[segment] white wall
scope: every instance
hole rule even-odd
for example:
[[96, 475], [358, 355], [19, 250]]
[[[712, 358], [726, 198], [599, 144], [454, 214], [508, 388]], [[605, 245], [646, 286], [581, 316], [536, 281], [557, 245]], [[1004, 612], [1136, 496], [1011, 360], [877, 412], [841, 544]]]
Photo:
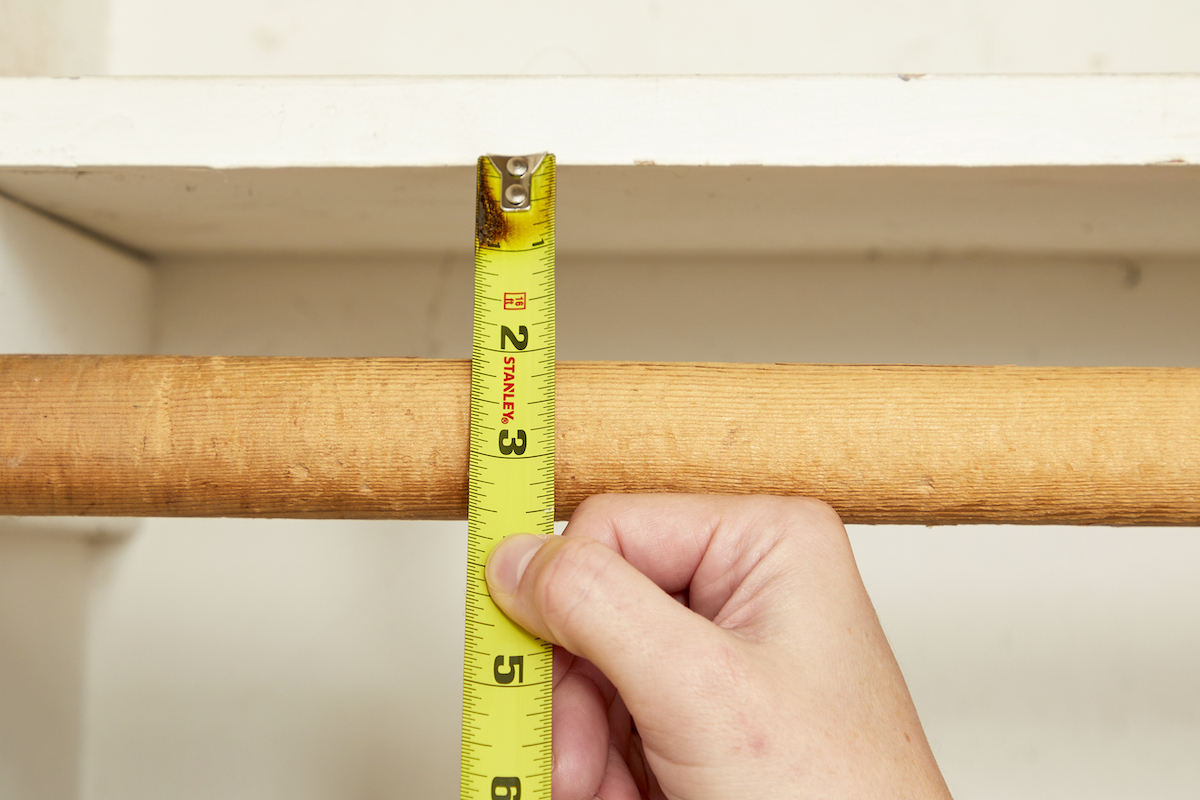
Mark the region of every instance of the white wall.
[[473, 0], [416, 3], [385, 0], [111, 0], [108, 71], [114, 74], [605, 74], [916, 72], [1162, 72], [1200, 70], [1200, 50], [1194, 44], [1200, 9], [1192, 0], [977, 0], [852, 0], [848, 2], [786, 2], [759, 0], [731, 4], [717, 0], [622, 0], [591, 4], [517, 0], [499, 5]]
[[[0, 605], [2, 685], [17, 687], [0, 732], [5, 777], [22, 798], [71, 798], [78, 779], [85, 799], [245, 796], [329, 797], [448, 796], [454, 791], [457, 762], [463, 530], [461, 524], [186, 520], [148, 520], [131, 536], [99, 539], [58, 534], [47, 522], [7, 521], [0, 538], [6, 573]], [[952, 787], [963, 796], [1192, 797], [1200, 775], [1192, 756], [1200, 743], [1200, 588], [1200, 538], [1192, 531], [1151, 530], [861, 527], [851, 531], [858, 559]], [[579, 359], [614, 359], [1200, 365], [1199, 265], [1190, 260], [987, 256], [615, 256], [566, 250], [559, 264], [560, 356]], [[153, 269], [15, 205], [3, 217], [8, 350], [467, 357], [472, 266], [469, 248], [423, 256], [287, 258], [214, 257], [161, 260]]]
[[[37, 519], [0, 517], [0, 797], [27, 800], [64, 800], [77, 796], [83, 742], [82, 723], [92, 568], [95, 553], [104, 549], [111, 536], [131, 531], [136, 525], [120, 520]], [[0, 353], [144, 353], [150, 345], [152, 274], [147, 264], [0, 196]]]
[[1200, 607], [1200, 537], [1196, 529], [1120, 529], [1044, 527], [857, 527], [850, 531], [855, 553], [867, 586], [906, 677], [937, 758], [952, 791], [960, 798], [1194, 798], [1200, 785], [1200, 683]]
[[0, 76], [15, 75], [20, 76], [102, 74], [106, 71], [109, 0], [0, 0]]
[[[1200, 70], [1200, 50], [1194, 46], [1200, 7], [1190, 0], [978, 0], [956, 3], [945, 0], [855, 0], [839, 3], [753, 0], [732, 6], [715, 0], [618, 0], [597, 5], [514, 0], [499, 7], [477, 0], [428, 3], [353, 0], [0, 0], [0, 75], [145, 74], [581, 74], [1003, 72], [1184, 72]], [[514, 31], [528, 31], [524, 46], [506, 46]]]
[[75, 797], [81, 742], [82, 675], [85, 653], [88, 565], [88, 547], [79, 539], [42, 531], [26, 531], [9, 522], [0, 521], [0, 742], [0, 797], [54, 800]]
[[[452, 796], [456, 778], [463, 528], [456, 524], [191, 520], [153, 520], [111, 558], [95, 605], [87, 681], [85, 795], [89, 799], [231, 795], [310, 797]], [[953, 790], [965, 797], [1191, 797], [1200, 783], [1200, 689], [1194, 679], [1200, 669], [1200, 539], [1193, 530], [968, 527], [936, 529], [887, 527], [853, 529], [857, 557]], [[631, 259], [564, 254], [559, 263], [560, 356], [580, 359], [1137, 364], [1200, 366], [1200, 316], [1191, 312], [1200, 290], [1200, 264], [1182, 261], [1144, 262], [1136, 273], [1106, 258], [1093, 261], [990, 257], [869, 260], [824, 257]], [[467, 356], [472, 266], [465, 251], [394, 259], [193, 258], [159, 264], [157, 350], [174, 353]]]
[[465, 537], [459, 523], [154, 519], [102, 562], [93, 609], [87, 685], [83, 797], [98, 800], [269, 798], [328, 800], [335, 798], [453, 797], [458, 783]]
[[151, 340], [152, 269], [140, 260], [0, 195], [0, 353], [144, 353]]

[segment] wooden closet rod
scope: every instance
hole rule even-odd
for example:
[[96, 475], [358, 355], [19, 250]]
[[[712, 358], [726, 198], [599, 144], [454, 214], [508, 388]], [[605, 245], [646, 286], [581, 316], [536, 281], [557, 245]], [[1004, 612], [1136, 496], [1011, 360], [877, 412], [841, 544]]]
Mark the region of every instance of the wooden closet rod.
[[[564, 519], [585, 496], [601, 492], [772, 493], [816, 496], [832, 504], [849, 523], [1040, 523], [1200, 525], [1200, 369], [1141, 369], [562, 362], [558, 363], [556, 516]], [[462, 519], [465, 515], [470, 362], [441, 360], [46, 356], [0, 356], [0, 515], [230, 516]]]

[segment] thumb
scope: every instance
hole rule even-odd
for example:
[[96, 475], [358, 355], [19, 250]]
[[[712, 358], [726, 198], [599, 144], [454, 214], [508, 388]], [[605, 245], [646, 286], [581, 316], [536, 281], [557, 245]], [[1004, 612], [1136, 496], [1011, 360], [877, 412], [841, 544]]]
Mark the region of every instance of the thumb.
[[714, 646], [729, 656], [734, 648], [728, 636], [709, 621], [680, 604], [608, 546], [587, 537], [536, 536], [521, 534], [506, 539], [494, 549], [486, 565], [486, 576], [491, 597], [510, 618], [530, 632], [592, 662], [610, 679], [641, 727], [656, 720], [678, 722], [680, 708], [694, 707], [696, 698], [711, 689]]

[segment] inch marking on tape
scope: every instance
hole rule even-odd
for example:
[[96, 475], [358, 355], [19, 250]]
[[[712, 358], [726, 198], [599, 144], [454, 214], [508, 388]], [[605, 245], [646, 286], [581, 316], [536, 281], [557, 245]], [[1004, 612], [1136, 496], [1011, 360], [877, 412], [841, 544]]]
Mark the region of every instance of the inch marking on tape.
[[550, 800], [552, 646], [517, 627], [494, 605], [487, 591], [483, 568], [493, 547], [507, 535], [517, 532], [551, 534], [554, 515], [555, 281], [555, 156], [546, 153], [522, 156], [483, 156], [478, 161], [468, 525], [468, 557], [464, 665], [461, 800]]

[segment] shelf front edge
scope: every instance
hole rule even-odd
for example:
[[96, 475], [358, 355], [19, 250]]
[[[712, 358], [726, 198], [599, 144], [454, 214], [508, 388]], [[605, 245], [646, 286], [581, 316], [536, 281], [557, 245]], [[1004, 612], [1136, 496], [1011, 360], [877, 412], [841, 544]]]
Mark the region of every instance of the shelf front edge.
[[652, 76], [301, 78], [0, 78], [0, 168], [153, 166], [219, 168], [466, 166], [482, 153], [555, 151], [564, 166], [680, 165], [847, 166], [1020, 166], [1200, 164], [1200, 75]]

